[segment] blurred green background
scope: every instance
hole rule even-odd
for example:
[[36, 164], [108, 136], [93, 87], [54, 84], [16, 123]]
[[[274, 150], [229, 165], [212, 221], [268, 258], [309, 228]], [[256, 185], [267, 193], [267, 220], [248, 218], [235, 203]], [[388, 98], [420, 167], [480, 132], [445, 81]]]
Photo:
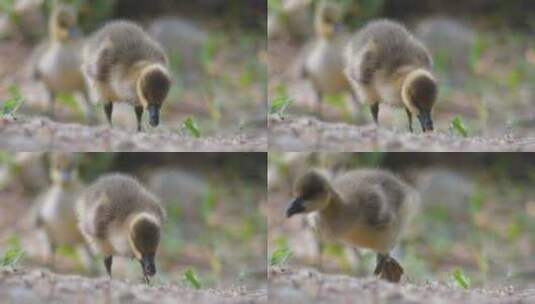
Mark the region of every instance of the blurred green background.
[[269, 153], [268, 246], [269, 256], [276, 265], [321, 267], [325, 272], [342, 273], [358, 276], [371, 276], [375, 262], [375, 254], [364, 250], [358, 254], [339, 244], [327, 244], [320, 264], [317, 239], [305, 222], [305, 216], [289, 220], [283, 216], [291, 195], [292, 184], [298, 176], [311, 167], [327, 168], [335, 173], [358, 168], [380, 168], [390, 170], [420, 191], [422, 200], [420, 208], [394, 253], [404, 267], [409, 282], [422, 283], [429, 281], [437, 281], [448, 284], [458, 284], [462, 277], [469, 282], [467, 287], [517, 286], [523, 288], [533, 287], [533, 278], [535, 274], [535, 188], [535, 158], [529, 153], [288, 153]]
[[[529, 0], [509, 1], [490, 0], [486, 1], [473, 0], [463, 1], [429, 0], [332, 0], [340, 3], [344, 12], [345, 33], [354, 33], [366, 23], [374, 19], [389, 18], [403, 23], [431, 50], [434, 61], [434, 69], [440, 84], [438, 101], [434, 115], [439, 130], [461, 136], [497, 136], [511, 134], [522, 136], [532, 136], [535, 123], [535, 43], [532, 38], [535, 31], [535, 3]], [[297, 78], [296, 67], [306, 52], [306, 48], [314, 38], [313, 16], [318, 0], [269, 0], [269, 21], [268, 25], [269, 49], [269, 101], [285, 98], [289, 101], [288, 113], [296, 115], [315, 114], [316, 99], [309, 84]], [[325, 97], [325, 103], [329, 105], [323, 114], [326, 121], [342, 121], [359, 125], [371, 123], [371, 116], [366, 106], [353, 104], [349, 94], [333, 94]], [[405, 130], [405, 118], [402, 109], [390, 109], [384, 106], [384, 126]], [[460, 121], [464, 127], [459, 129]]]
[[[89, 183], [103, 174], [110, 172], [120, 172], [133, 175], [160, 198], [168, 214], [157, 259], [158, 273], [154, 280], [156, 284], [175, 283], [190, 287], [191, 282], [185, 279], [185, 273], [189, 268], [198, 277], [202, 288], [231, 288], [243, 286], [252, 289], [265, 288], [266, 266], [266, 220], [259, 206], [266, 201], [266, 153], [89, 153], [81, 155], [80, 176], [83, 183]], [[43, 241], [38, 230], [26, 224], [36, 196], [47, 188], [49, 183], [47, 170], [48, 154], [30, 153], [9, 154], [2, 152], [0, 160], [0, 259], [8, 255], [8, 251], [14, 247], [24, 250], [24, 255], [17, 266], [42, 267], [47, 246]], [[72, 248], [62, 246], [56, 258], [55, 271], [67, 273], [91, 274], [84, 270], [81, 259]], [[114, 261], [114, 276], [121, 278], [140, 279], [138, 262], [119, 258]], [[98, 260], [98, 267], [103, 270], [102, 261]]]

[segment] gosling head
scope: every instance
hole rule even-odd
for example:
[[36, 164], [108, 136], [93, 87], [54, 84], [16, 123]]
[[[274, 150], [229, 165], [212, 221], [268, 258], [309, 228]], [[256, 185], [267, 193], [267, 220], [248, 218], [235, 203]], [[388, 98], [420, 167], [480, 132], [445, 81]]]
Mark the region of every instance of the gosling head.
[[315, 19], [315, 25], [317, 36], [328, 39], [332, 37], [336, 31], [338, 31], [341, 27], [341, 18], [342, 16], [340, 7], [331, 1], [325, 1], [325, 0], [318, 3]]
[[49, 171], [51, 180], [54, 184], [59, 185], [66, 187], [70, 185], [78, 179], [78, 159], [76, 155], [71, 153], [55, 153], [51, 155], [50, 162], [50, 167]]
[[420, 68], [409, 73], [405, 78], [402, 87], [402, 98], [405, 105], [413, 115], [417, 117], [421, 125], [423, 132], [432, 131], [434, 130], [432, 115], [432, 110], [436, 101], [438, 91], [437, 82], [433, 75], [427, 71]]
[[149, 122], [152, 127], [155, 127], [159, 125], [160, 111], [162, 105], [170, 89], [171, 82], [169, 74], [164, 66], [159, 64], [151, 64], [142, 69], [137, 84], [137, 94], [140, 101], [144, 108], [149, 114]]
[[150, 276], [154, 276], [156, 272], [155, 261], [155, 257], [160, 239], [160, 223], [155, 217], [148, 213], [140, 213], [134, 217], [131, 223], [129, 237], [130, 245], [136, 259], [138, 259], [142, 267], [143, 273], [145, 277]]
[[64, 42], [68, 41], [80, 36], [80, 32], [77, 26], [77, 15], [75, 9], [69, 6], [63, 5], [56, 5], [53, 9], [50, 16], [49, 23], [49, 29], [51, 37], [54, 41]]
[[332, 192], [328, 179], [323, 174], [316, 170], [312, 170], [300, 177], [296, 182], [294, 186], [294, 197], [290, 203], [286, 211], [286, 215], [288, 218], [296, 214], [313, 212], [322, 210], [327, 206], [331, 198]]

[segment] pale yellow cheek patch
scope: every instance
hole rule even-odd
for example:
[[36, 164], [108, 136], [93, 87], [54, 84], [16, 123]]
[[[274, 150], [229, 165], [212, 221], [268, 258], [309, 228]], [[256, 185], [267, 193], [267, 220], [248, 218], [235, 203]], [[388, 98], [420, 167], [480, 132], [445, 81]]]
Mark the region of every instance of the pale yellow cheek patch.
[[130, 233], [129, 232], [128, 240], [131, 248], [135, 257], [140, 260], [142, 259], [142, 255], [139, 251], [135, 245], [133, 241]]

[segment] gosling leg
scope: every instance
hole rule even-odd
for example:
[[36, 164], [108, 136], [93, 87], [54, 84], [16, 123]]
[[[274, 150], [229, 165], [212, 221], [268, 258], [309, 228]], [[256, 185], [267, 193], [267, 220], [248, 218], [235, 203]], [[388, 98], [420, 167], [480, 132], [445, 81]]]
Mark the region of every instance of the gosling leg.
[[55, 119], [55, 103], [56, 97], [54, 92], [50, 91], [48, 92], [49, 96], [49, 104], [48, 115], [53, 119]]
[[412, 120], [412, 114], [409, 109], [405, 108], [407, 114], [408, 120], [409, 131], [412, 133], [413, 133]]
[[323, 117], [323, 94], [319, 91], [315, 91], [317, 102], [317, 108], [316, 110], [318, 114], [318, 116], [321, 120]]
[[112, 121], [113, 103], [111, 102], [106, 102], [104, 105], [104, 110], [106, 117], [107, 120], [110, 126], [112, 126]]
[[379, 103], [374, 103], [376, 104], [371, 105], [371, 111], [373, 119], [376, 125], [379, 125], [378, 121], [379, 107]]
[[104, 258], [104, 262], [107, 273], [111, 279], [112, 276], [111, 271], [111, 269], [113, 260], [113, 256], [109, 256]]
[[87, 122], [91, 125], [97, 124], [96, 123], [97, 121], [94, 109], [91, 100], [87, 91], [83, 91], [83, 96], [86, 109], [86, 116]]
[[135, 110], [137, 122], [137, 131], [140, 132], [142, 131], [142, 121], [143, 111], [143, 106], [135, 106]]

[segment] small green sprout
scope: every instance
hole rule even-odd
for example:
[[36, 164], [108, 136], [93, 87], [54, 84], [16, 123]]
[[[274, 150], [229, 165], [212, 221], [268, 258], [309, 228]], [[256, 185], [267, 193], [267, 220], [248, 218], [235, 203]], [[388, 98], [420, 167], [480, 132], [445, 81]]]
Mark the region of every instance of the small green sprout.
[[196, 138], [200, 138], [202, 134], [201, 130], [197, 123], [196, 122], [192, 117], [188, 117], [184, 122], [181, 129], [183, 129], [187, 130], [190, 134]]
[[184, 277], [186, 281], [190, 283], [193, 288], [197, 289], [201, 289], [202, 285], [202, 284], [194, 269], [192, 268], [188, 268], [184, 273]]
[[450, 124], [450, 128], [455, 131], [463, 137], [468, 137], [468, 130], [464, 123], [462, 122], [461, 118], [457, 116], [452, 120]]
[[16, 112], [20, 107], [23, 104], [24, 100], [22, 96], [18, 87], [14, 85], [11, 85], [8, 89], [9, 94], [9, 98], [2, 103], [1, 112], [3, 117], [10, 115], [14, 118]]
[[270, 265], [273, 266], [279, 266], [283, 264], [290, 258], [293, 256], [293, 252], [286, 246], [279, 246], [272, 254], [270, 260]]
[[270, 110], [270, 114], [274, 115], [278, 115], [282, 118], [284, 117], [284, 113], [288, 107], [293, 101], [293, 100], [285, 96], [281, 96], [274, 99], [271, 104]]
[[0, 266], [5, 267], [10, 267], [14, 268], [17, 264], [25, 255], [25, 251], [21, 247], [19, 239], [15, 236], [12, 236], [8, 241], [8, 245], [6, 250], [0, 258]]
[[470, 278], [468, 278], [460, 268], [456, 268], [452, 273], [452, 278], [453, 278], [456, 285], [464, 289], [468, 289], [470, 286], [471, 282]]

